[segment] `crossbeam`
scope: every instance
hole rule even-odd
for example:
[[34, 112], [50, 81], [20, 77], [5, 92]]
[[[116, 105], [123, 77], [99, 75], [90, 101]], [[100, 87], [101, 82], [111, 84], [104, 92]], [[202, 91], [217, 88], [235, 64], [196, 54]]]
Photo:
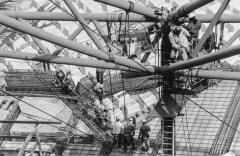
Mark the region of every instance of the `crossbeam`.
[[[86, 20], [95, 20], [101, 22], [129, 22], [154, 22], [152, 23], [158, 22], [163, 20], [161, 19], [157, 19], [145, 17], [145, 16], [134, 13], [129, 13], [128, 19], [125, 13], [79, 13], [80, 16]], [[0, 13], [1, 13], [8, 16], [12, 18], [19, 18], [27, 20], [40, 20], [59, 21], [76, 21], [78, 20], [74, 17], [66, 13], [62, 12], [34, 12], [14, 11], [0, 11]], [[237, 14], [224, 14], [220, 17], [218, 22], [231, 23], [239, 23], [240, 21], [240, 16]], [[210, 23], [215, 15], [201, 14], [195, 14], [196, 18], [202, 22], [203, 23]]]
[[13, 120], [0, 120], [0, 123], [7, 123], [22, 124], [61, 124], [61, 122], [47, 121], [30, 121], [24, 120], [25, 121], [21, 120], [23, 121], [18, 120], [20, 121], [16, 120], [17, 121]]
[[16, 20], [5, 15], [1, 14], [0, 15], [0, 23], [7, 26], [25, 33], [55, 44], [75, 51], [81, 53], [104, 60], [109, 62], [113, 62], [117, 64], [125, 66], [142, 71], [149, 72], [154, 72], [153, 69], [146, 69], [143, 64], [135, 62], [134, 60], [127, 59], [123, 57], [112, 54], [107, 53], [103, 51], [95, 49], [85, 46], [82, 45], [64, 38], [58, 36], [44, 31], [37, 28], [31, 26], [26, 23], [23, 23]]
[[12, 58], [17, 59], [33, 61], [43, 62], [61, 64], [72, 65], [81, 66], [98, 68], [109, 69], [113, 69], [127, 71], [136, 71], [134, 69], [119, 65], [115, 66], [117, 65], [113, 63], [110, 63], [100, 60], [87, 59], [79, 58], [70, 58], [66, 57], [54, 56], [46, 54], [34, 54], [17, 51], [1, 50], [0, 51], [0, 57]]

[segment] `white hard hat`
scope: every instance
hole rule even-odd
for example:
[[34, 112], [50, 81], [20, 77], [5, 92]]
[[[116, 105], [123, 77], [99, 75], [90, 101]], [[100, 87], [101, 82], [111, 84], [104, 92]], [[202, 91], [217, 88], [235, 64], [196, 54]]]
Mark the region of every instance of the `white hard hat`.
[[147, 122], [145, 118], [144, 120], [143, 118], [142, 123], [146, 123]]
[[120, 119], [120, 117], [118, 116], [116, 116], [116, 121], [119, 121]]
[[195, 14], [191, 13], [189, 14], [189, 18], [195, 17]]

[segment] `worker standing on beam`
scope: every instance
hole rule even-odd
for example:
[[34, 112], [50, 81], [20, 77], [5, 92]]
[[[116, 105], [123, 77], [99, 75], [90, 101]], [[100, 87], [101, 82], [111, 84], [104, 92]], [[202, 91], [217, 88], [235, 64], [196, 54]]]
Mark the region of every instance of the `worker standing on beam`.
[[193, 47], [192, 48], [194, 49], [198, 41], [199, 32], [201, 28], [201, 22], [197, 19], [193, 13], [190, 13], [189, 16], [189, 22], [185, 27], [187, 31], [188, 29], [189, 34], [190, 32], [191, 42]]

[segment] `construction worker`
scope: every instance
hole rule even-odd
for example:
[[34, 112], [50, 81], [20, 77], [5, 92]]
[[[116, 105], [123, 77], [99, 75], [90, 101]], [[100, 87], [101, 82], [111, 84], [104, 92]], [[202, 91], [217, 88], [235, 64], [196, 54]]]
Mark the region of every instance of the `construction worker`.
[[187, 52], [188, 53], [190, 49], [189, 47], [189, 43], [187, 37], [191, 36], [190, 35], [187, 30], [183, 28], [180, 26], [174, 26], [173, 25], [172, 30], [169, 34], [169, 39], [171, 43], [172, 47], [172, 50], [170, 54], [170, 57], [173, 62], [175, 62], [182, 59], [183, 60], [187, 60], [188, 58]]
[[124, 149], [125, 153], [127, 150], [127, 146], [130, 144], [132, 146], [132, 150], [135, 150], [135, 145], [133, 135], [134, 137], [135, 131], [135, 126], [134, 121], [131, 117], [124, 127], [123, 139]]
[[62, 88], [64, 92], [69, 93], [70, 90], [72, 93], [75, 92], [75, 84], [73, 80], [72, 81], [71, 73], [69, 70], [66, 74], [62, 84]]
[[103, 79], [104, 69], [98, 68], [97, 67], [96, 74], [97, 82], [103, 84]]
[[149, 132], [151, 131], [149, 126], [147, 125], [146, 124], [146, 119], [143, 119], [142, 122], [142, 126], [140, 127], [140, 131], [138, 139], [139, 137], [141, 141], [142, 150], [144, 151], [148, 151], [149, 147]]
[[95, 82], [94, 88], [93, 89], [96, 94], [98, 97], [100, 102], [102, 102], [103, 96], [103, 91], [104, 93], [103, 88], [103, 84], [99, 83], [100, 82]]
[[186, 30], [190, 33], [191, 40], [193, 48], [195, 48], [196, 45], [198, 41], [199, 32], [201, 28], [201, 22], [198, 20], [197, 19], [193, 13], [190, 13], [188, 19], [189, 19], [189, 23], [185, 26]]
[[121, 148], [122, 139], [123, 129], [123, 124], [120, 120], [120, 117], [117, 116], [116, 118], [116, 122], [113, 122], [112, 127], [112, 133], [114, 137], [114, 141], [113, 143], [115, 146], [116, 144], [118, 148]]
[[56, 72], [55, 79], [53, 81], [54, 84], [58, 87], [62, 85], [63, 83], [63, 79], [64, 81], [65, 76], [64, 72], [57, 66], [56, 68]]

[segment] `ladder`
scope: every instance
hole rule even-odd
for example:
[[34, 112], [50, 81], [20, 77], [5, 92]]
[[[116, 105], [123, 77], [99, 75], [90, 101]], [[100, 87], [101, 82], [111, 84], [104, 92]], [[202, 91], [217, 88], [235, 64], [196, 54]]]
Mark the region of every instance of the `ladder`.
[[153, 150], [150, 155], [151, 156], [157, 156], [159, 153], [160, 155], [159, 151], [162, 147], [162, 156], [175, 156], [175, 117], [163, 117], [161, 121], [161, 128], [157, 135], [157, 136], [154, 142]]
[[163, 156], [174, 156], [175, 154], [175, 118], [173, 117], [163, 117], [162, 122], [162, 146]]
[[[93, 101], [89, 95], [89, 93], [81, 94], [81, 97], [76, 94], [78, 93], [73, 92], [74, 95], [77, 96], [77, 103], [73, 103], [73, 102], [68, 100], [63, 97], [59, 96], [59, 97], [73, 112], [74, 116], [75, 116], [79, 119], [80, 119], [91, 129], [94, 134], [94, 135], [98, 141], [104, 144], [112, 144], [113, 140], [113, 136], [109, 132], [102, 129], [101, 126], [96, 124], [93, 118], [86, 110], [87, 109], [94, 109], [91, 107], [90, 106]], [[41, 74], [42, 73], [35, 72], [36, 77], [40, 80], [54, 92], [58, 95], [62, 95], [54, 88], [54, 85], [46, 80], [44, 78]], [[83, 89], [85, 88], [83, 87], [82, 87]]]

